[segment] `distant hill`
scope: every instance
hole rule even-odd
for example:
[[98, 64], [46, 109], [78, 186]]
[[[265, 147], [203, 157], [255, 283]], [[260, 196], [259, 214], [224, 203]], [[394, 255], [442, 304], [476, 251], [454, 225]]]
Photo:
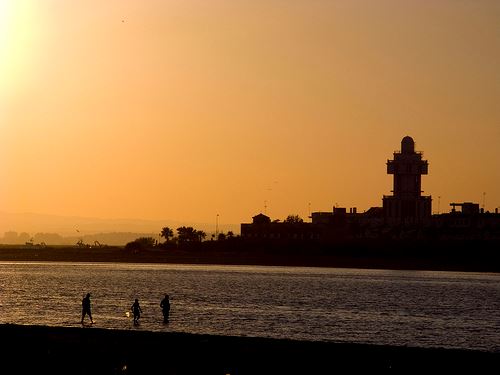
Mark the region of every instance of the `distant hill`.
[[[181, 226], [191, 226], [199, 230], [203, 230], [209, 235], [215, 231], [214, 224], [202, 223], [193, 223], [170, 220], [115, 219], [108, 219], [81, 217], [72, 217], [27, 213], [12, 213], [0, 212], [0, 243], [23, 243], [32, 238], [37, 241], [36, 237], [44, 237], [51, 235], [49, 242], [43, 241], [49, 244], [62, 244], [67, 245], [76, 243], [80, 239], [87, 243], [97, 241], [112, 245], [121, 245], [140, 236], [147, 235], [157, 239], [162, 227], [168, 226], [174, 230]], [[232, 231], [236, 234], [240, 232], [240, 224], [219, 224], [219, 231]]]

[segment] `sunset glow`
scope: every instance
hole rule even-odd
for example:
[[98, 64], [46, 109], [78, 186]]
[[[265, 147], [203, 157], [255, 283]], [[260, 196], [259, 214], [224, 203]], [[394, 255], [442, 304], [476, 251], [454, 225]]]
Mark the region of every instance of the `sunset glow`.
[[7, 58], [10, 29], [10, 22], [9, 22], [11, 14], [10, 9], [10, 2], [7, 0], [0, 0], [0, 63], [1, 71], [3, 74], [4, 65]]
[[392, 179], [386, 173], [386, 163], [405, 135], [411, 135], [429, 163], [429, 173], [421, 182], [426, 195], [433, 195], [433, 212], [439, 195], [443, 212], [451, 201], [485, 202], [486, 209], [500, 208], [500, 84], [500, 1], [341, 1], [119, 0], [0, 0], [0, 211], [111, 218], [167, 219], [196, 222], [213, 222], [218, 214], [221, 223], [240, 223], [265, 210], [274, 219], [296, 214], [306, 218], [310, 210], [329, 211], [333, 205], [358, 208], [359, 212], [382, 204], [382, 195], [390, 194]]
[[44, 32], [42, 25], [43, 12], [36, 6], [36, 2], [29, 0], [21, 0], [17, 1], [5, 0], [0, 0], [0, 77], [2, 97], [13, 95], [16, 91], [20, 90], [22, 85], [28, 84], [28, 80], [36, 76], [36, 68], [37, 62], [40, 57], [38, 54]]

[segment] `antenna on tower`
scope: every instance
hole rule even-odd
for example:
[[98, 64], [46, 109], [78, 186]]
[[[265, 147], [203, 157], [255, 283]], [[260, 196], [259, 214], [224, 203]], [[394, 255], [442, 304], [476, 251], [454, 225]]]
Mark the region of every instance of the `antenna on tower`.
[[483, 192], [483, 197], [482, 206], [484, 212], [485, 209], [485, 200], [486, 192]]
[[268, 215], [267, 214], [267, 200], [265, 200], [264, 203], [264, 214]]

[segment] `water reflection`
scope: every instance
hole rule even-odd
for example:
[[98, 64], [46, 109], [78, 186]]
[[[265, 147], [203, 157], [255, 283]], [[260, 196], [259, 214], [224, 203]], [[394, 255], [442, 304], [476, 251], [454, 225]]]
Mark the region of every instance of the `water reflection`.
[[[57, 326], [78, 326], [81, 318], [81, 299], [88, 292], [92, 292], [92, 313], [98, 327], [113, 329], [136, 329], [152, 331], [170, 331], [230, 335], [237, 335], [402, 345], [468, 348], [500, 351], [500, 277], [495, 274], [440, 272], [367, 270], [319, 268], [236, 266], [64, 263], [22, 263], [0, 262], [0, 319], [1, 323], [34, 324]], [[128, 313], [135, 298], [140, 300], [143, 311], [140, 327], [134, 327]], [[170, 324], [164, 325], [160, 302], [166, 293], [171, 296]]]

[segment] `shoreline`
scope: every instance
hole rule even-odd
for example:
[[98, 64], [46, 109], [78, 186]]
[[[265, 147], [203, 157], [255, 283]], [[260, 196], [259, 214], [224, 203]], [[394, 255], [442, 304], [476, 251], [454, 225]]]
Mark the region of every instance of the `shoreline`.
[[469, 253], [459, 249], [425, 249], [421, 251], [386, 248], [371, 249], [361, 248], [341, 248], [325, 251], [302, 251], [283, 249], [271, 249], [261, 248], [237, 250], [199, 249], [184, 250], [174, 249], [159, 249], [145, 250], [135, 253], [119, 247], [89, 248], [80, 248], [64, 246], [58, 247], [34, 248], [0, 245], [0, 261], [11, 261], [28, 262], [32, 261], [45, 262], [140, 263], [214, 265], [235, 265], [317, 267], [340, 268], [439, 271], [500, 273], [500, 252], [496, 250], [481, 251], [473, 250]]
[[[345, 371], [371, 371], [378, 370], [408, 372], [437, 370], [478, 372], [482, 370], [491, 372], [500, 369], [500, 353], [457, 349], [385, 346], [376, 345], [246, 337], [206, 335], [174, 332], [151, 332], [131, 330], [110, 330], [94, 327], [55, 327], [0, 324], [1, 348], [3, 356], [2, 367], [20, 373], [28, 372], [73, 373], [87, 374], [148, 373], [155, 371], [166, 374], [297, 374]], [[18, 361], [19, 356], [27, 360]]]

